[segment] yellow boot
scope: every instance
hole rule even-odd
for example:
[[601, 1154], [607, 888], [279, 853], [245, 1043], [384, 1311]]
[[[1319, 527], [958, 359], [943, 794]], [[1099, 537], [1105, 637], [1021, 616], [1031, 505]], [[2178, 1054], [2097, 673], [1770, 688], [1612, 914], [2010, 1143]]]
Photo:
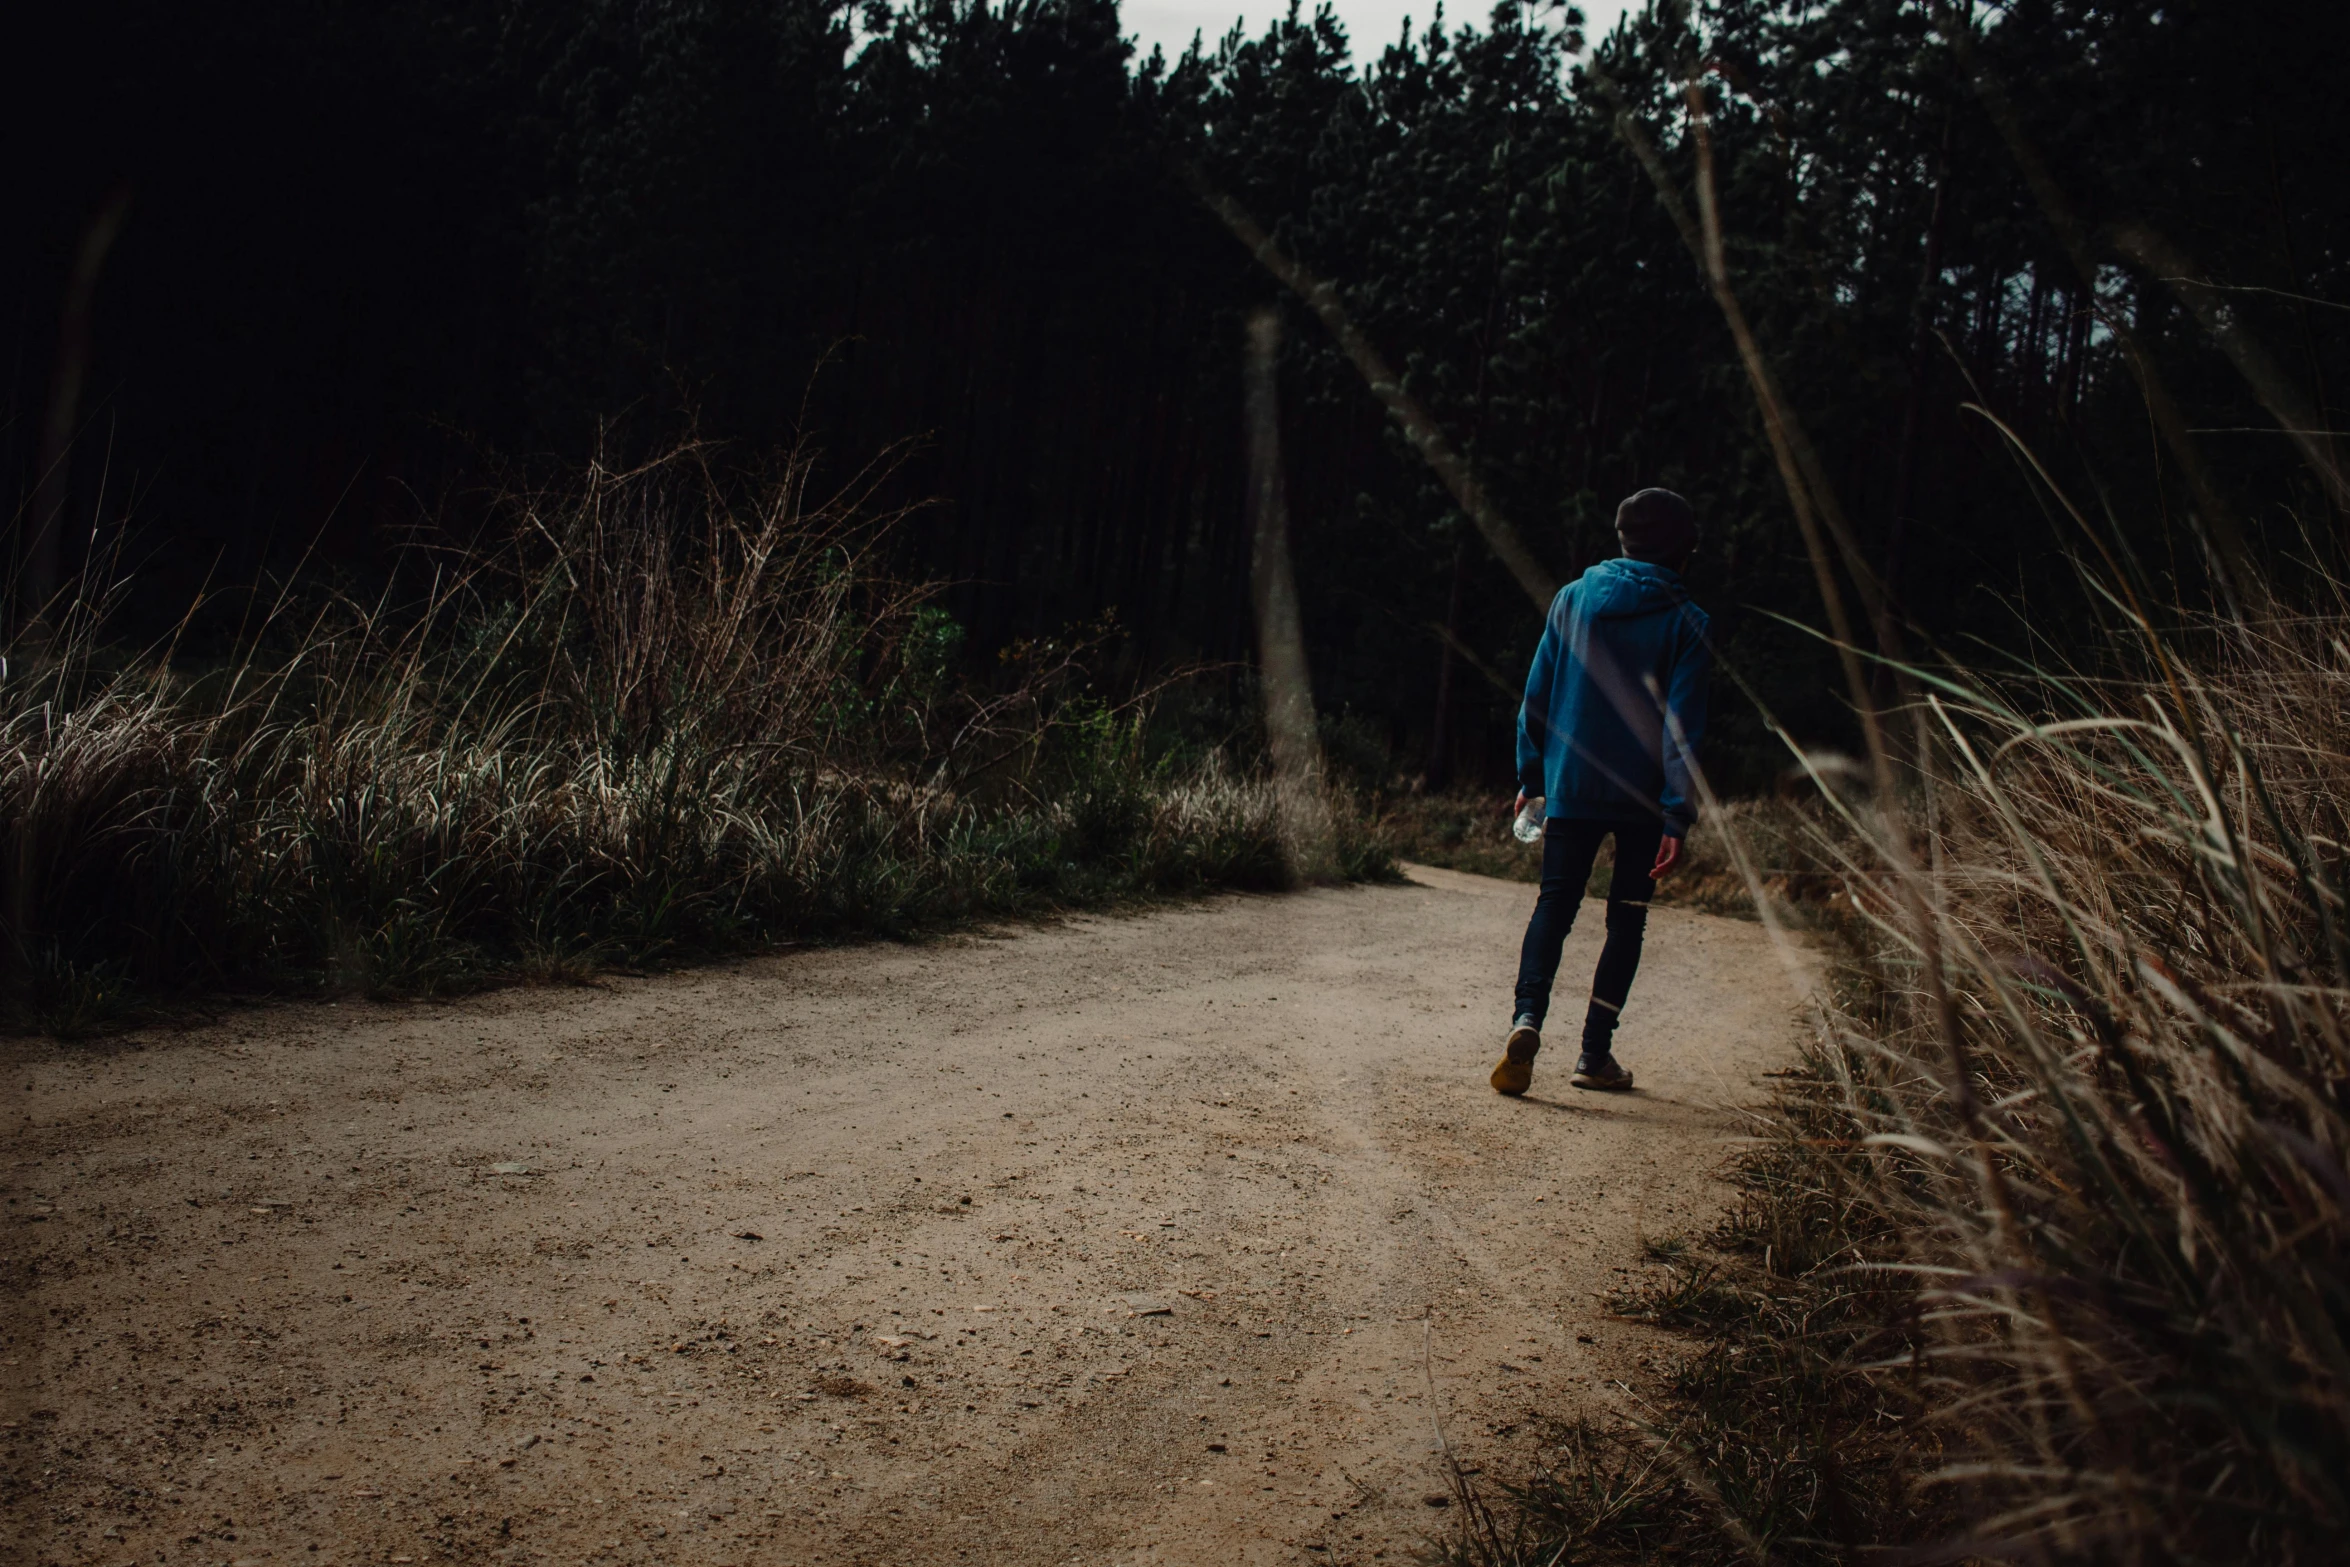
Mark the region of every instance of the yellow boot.
[[1494, 1069], [1490, 1081], [1496, 1091], [1507, 1096], [1522, 1096], [1531, 1085], [1533, 1061], [1541, 1046], [1540, 1030], [1527, 1018], [1520, 1018], [1508, 1037], [1504, 1057]]

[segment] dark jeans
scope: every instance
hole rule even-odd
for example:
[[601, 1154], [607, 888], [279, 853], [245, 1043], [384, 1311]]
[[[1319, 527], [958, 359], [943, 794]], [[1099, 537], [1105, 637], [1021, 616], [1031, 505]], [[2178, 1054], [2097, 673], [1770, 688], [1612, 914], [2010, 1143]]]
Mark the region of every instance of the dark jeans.
[[1597, 967], [1583, 1032], [1583, 1051], [1596, 1057], [1609, 1054], [1613, 1033], [1639, 962], [1648, 907], [1656, 886], [1649, 876], [1663, 835], [1661, 823], [1630, 823], [1554, 817], [1546, 822], [1540, 892], [1523, 941], [1513, 1017], [1530, 1016], [1539, 1028], [1545, 1017], [1564, 941], [1574, 925], [1601, 841], [1612, 833], [1617, 841], [1606, 906], [1606, 939]]

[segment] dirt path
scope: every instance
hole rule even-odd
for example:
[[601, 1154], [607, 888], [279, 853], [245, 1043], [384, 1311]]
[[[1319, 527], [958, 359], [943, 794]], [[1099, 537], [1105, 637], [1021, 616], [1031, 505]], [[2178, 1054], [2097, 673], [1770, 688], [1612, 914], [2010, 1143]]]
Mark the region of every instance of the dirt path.
[[[799, 954], [582, 991], [511, 991], [449, 1004], [288, 1007], [104, 1050], [38, 1051], [11, 1064], [24, 1098], [5, 1185], [7, 1525], [23, 1560], [122, 1564], [512, 1562], [1208, 1564], [1396, 1560], [1446, 1523], [1427, 1387], [1456, 1452], [1506, 1473], [1531, 1416], [1600, 1408], [1606, 1383], [1641, 1380], [1639, 1330], [1608, 1320], [1601, 1294], [1640, 1268], [1639, 1240], [1704, 1218], [1735, 1106], [1786, 1050], [1793, 996], [1758, 927], [1660, 909], [1620, 1051], [1643, 1083], [1633, 1096], [1575, 1094], [1556, 1051], [1520, 1103], [1487, 1089], [1528, 890], [1422, 869], [1411, 886], [1248, 899], [948, 944]], [[1570, 944], [1562, 991], [1576, 991], [1601, 934], [1595, 906]]]

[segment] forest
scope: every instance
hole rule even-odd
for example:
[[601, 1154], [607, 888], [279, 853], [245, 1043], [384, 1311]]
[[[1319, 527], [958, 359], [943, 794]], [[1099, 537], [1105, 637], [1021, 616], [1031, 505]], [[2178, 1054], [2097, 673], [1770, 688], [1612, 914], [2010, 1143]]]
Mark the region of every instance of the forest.
[[[1508, 5], [1387, 39], [1351, 39], [1328, 12], [1137, 59], [1110, 3], [851, 5], [743, 0], [336, 7], [276, 0], [219, 14], [116, 0], [54, 11], [10, 66], [15, 230], [5, 263], [14, 312], [5, 455], [24, 539], [53, 526], [66, 579], [92, 560], [132, 581], [116, 634], [149, 639], [205, 598], [187, 646], [232, 635], [241, 595], [305, 569], [374, 591], [418, 540], [474, 536], [499, 493], [602, 452], [619, 463], [692, 433], [740, 474], [807, 450], [826, 489], [875, 469], [902, 570], [937, 584], [980, 662], [1020, 639], [1109, 624], [1117, 682], [1248, 656], [1240, 324], [1255, 305], [1284, 308], [1283, 442], [1317, 701], [1358, 750], [1435, 783], [1502, 778], [1514, 697], [1538, 617], [1318, 321], [1196, 200], [1184, 170], [1204, 174], [1340, 297], [1555, 581], [1610, 553], [1614, 501], [1651, 482], [1690, 494], [1709, 530], [1693, 584], [1750, 696], [1724, 701], [1711, 763], [1734, 790], [1761, 787], [1780, 766], [1762, 711], [1809, 744], [1856, 744], [1819, 641], [1817, 597], [1728, 334], [1625, 126], [1689, 179], [1685, 78], [1695, 67], [1712, 121], [1723, 225], [1735, 284], [1888, 595], [1872, 645], [2081, 649], [2107, 607], [2073, 577], [2066, 524], [2001, 428], [2106, 511], [2175, 597], [2210, 603], [2213, 561], [2248, 550], [2333, 561], [2342, 516], [2207, 327], [2233, 321], [2287, 362], [2318, 426], [2343, 367], [2342, 104], [2310, 61], [2342, 59], [2344, 20], [2332, 7], [2039, 1], [1985, 8], [1961, 61], [1931, 5], [1882, 0], [1655, 8], [1588, 40], [1573, 10]], [[2159, 367], [2179, 437], [2150, 422], [2131, 356]]]
[[[1422, 1373], [1431, 1410], [1438, 1311], [1469, 1313], [1468, 1258], [1492, 1225], [1613, 1217], [1512, 1251], [1605, 1288], [1567, 1290], [1491, 1341], [1512, 1407], [1588, 1345], [1614, 1405], [1553, 1385], [1485, 1428], [1525, 1444], [1488, 1469], [1435, 1422], [1427, 1463], [1344, 1508], [1391, 1506], [1460, 1567], [1565, 1563], [2337, 1561], [2350, 1522], [2350, 8], [2281, 0], [1652, 0], [1603, 34], [1570, 5], [1434, 12], [1392, 38], [1353, 37], [1328, 6], [1139, 55], [1114, 0], [92, 0], [11, 20], [1, 283], [13, 305], [0, 480], [13, 488], [0, 604], [0, 1034], [27, 1081], [20, 1171], [171, 1121], [212, 1158], [220, 1107], [190, 1099], [138, 1121], [144, 1053], [232, 1063], [249, 1163], [334, 1103], [317, 1203], [398, 1202], [409, 1177], [377, 1182], [383, 1147], [507, 1112], [528, 1138], [550, 1081], [514, 1019], [724, 991], [723, 1040], [773, 1040], [821, 1009], [791, 989], [813, 949], [838, 948], [836, 989], [895, 974], [838, 1034], [760, 1058], [779, 1125], [846, 1149], [838, 1202], [694, 1242], [729, 1259], [673, 1307], [664, 1284], [594, 1331], [640, 1335], [540, 1392], [594, 1399], [652, 1366], [810, 1363], [822, 1377], [783, 1403], [784, 1383], [697, 1384], [739, 1429], [829, 1454], [778, 1485], [846, 1480], [851, 1426], [875, 1463], [928, 1462], [937, 1432], [1142, 1407], [1146, 1348], [1190, 1354], [1177, 1327], [1223, 1330], [1272, 1387], [1285, 1485], [1330, 1435], [1293, 1403], [1306, 1359], [1415, 1333], [1370, 1413], [1413, 1412], [1393, 1453], [1428, 1446], [1396, 1368]], [[1526, 1098], [1445, 1056], [1486, 1016], [1429, 977], [1501, 974], [1533, 853], [1509, 836], [1513, 729], [1558, 586], [1617, 554], [1616, 505], [1661, 485], [1693, 504], [1688, 590], [1711, 613], [1712, 715], [1688, 860], [1658, 898], [1657, 948], [1714, 1001], [1618, 1093]], [[1096, 1266], [1112, 1329], [1021, 1317], [1108, 1368], [1001, 1409], [918, 1383], [950, 1350], [891, 1292], [824, 1324], [709, 1304], [956, 1224], [972, 1197], [880, 1195], [873, 1132], [824, 1117], [955, 1070], [969, 987], [913, 1022], [900, 993], [977, 964], [1055, 964], [994, 993], [1002, 1088], [944, 1113], [966, 1171], [1027, 1164], [1043, 1106], [1087, 1137], [1051, 1241], [956, 1254], [1008, 1302], [1028, 1273]], [[254, 1506], [296, 1506], [256, 1425], [152, 1414], [89, 1339], [41, 1374], [82, 1392], [9, 1420], [11, 1514], [54, 1483], [58, 1527], [157, 1512], [74, 1422], [102, 1405], [168, 1463], [214, 1436], [253, 1442]], [[594, 1068], [617, 1096], [686, 1088], [613, 1165], [780, 1191], [816, 1171], [663, 1038]], [[1710, 1170], [1703, 1214], [1631, 1210], [1619, 1172], [1592, 1166], [1603, 1117], [1680, 1111], [1667, 1047], [1717, 1066], [1722, 1018], [1786, 984], [1735, 1134], [1679, 1122], [1645, 1162]], [[624, 1559], [588, 1522], [474, 1505], [541, 1437], [419, 1471], [349, 1528], [384, 1548]], [[29, 1224], [0, 1287], [35, 1345], [82, 1332], [69, 1197], [27, 1187]], [[164, 1203], [144, 1144], [95, 1177], [209, 1260], [215, 1222], [297, 1233], [292, 1202], [222, 1185]], [[609, 1234], [576, 1201], [513, 1246], [537, 1281], [680, 1244], [615, 1175]], [[1228, 1232], [1269, 1273], [1214, 1289], [1134, 1261], [1255, 1176], [1276, 1205]], [[418, 1018], [463, 1016], [448, 1070], [361, 1096], [441, 1095], [440, 1128], [340, 1097]], [[785, 1512], [711, 1511], [698, 1522], [648, 1491], [628, 1560], [716, 1548]], [[556, 1187], [521, 1157], [417, 1152], [463, 1203]], [[1084, 1237], [1136, 1188], [1134, 1116], [1157, 1117], [1166, 1212]], [[1354, 1204], [1362, 1255], [1271, 1245], [1295, 1204]], [[1358, 1312], [1475, 1162], [1487, 1206]], [[276, 1098], [274, 1044], [213, 1048], [264, 1012], [304, 1053], [316, 1103]], [[482, 1376], [489, 1309], [418, 1249], [398, 1265], [433, 1277]], [[186, 1271], [110, 1274], [139, 1344]], [[1376, 1114], [1420, 1116], [1401, 1154], [1358, 1183]], [[1192, 988], [1153, 991], [1149, 942], [1184, 944]], [[1375, 975], [1357, 939], [1374, 914], [1405, 930]], [[180, 1244], [137, 1208], [107, 1244]], [[1186, 1463], [1235, 1460], [1179, 1410]], [[1159, 1506], [1120, 1456], [1101, 1493]], [[575, 1108], [582, 1143], [609, 1132], [601, 1099]]]

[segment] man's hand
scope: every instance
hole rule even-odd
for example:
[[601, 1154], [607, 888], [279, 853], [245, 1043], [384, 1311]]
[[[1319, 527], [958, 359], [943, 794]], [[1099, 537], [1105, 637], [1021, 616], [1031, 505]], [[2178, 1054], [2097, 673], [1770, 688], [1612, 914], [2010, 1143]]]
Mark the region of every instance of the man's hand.
[[1518, 792], [1512, 810], [1513, 817], [1523, 814], [1528, 798], [1522, 787]]
[[1682, 858], [1683, 841], [1680, 837], [1666, 836], [1661, 839], [1655, 862], [1649, 874], [1651, 881], [1663, 880], [1677, 868]]

